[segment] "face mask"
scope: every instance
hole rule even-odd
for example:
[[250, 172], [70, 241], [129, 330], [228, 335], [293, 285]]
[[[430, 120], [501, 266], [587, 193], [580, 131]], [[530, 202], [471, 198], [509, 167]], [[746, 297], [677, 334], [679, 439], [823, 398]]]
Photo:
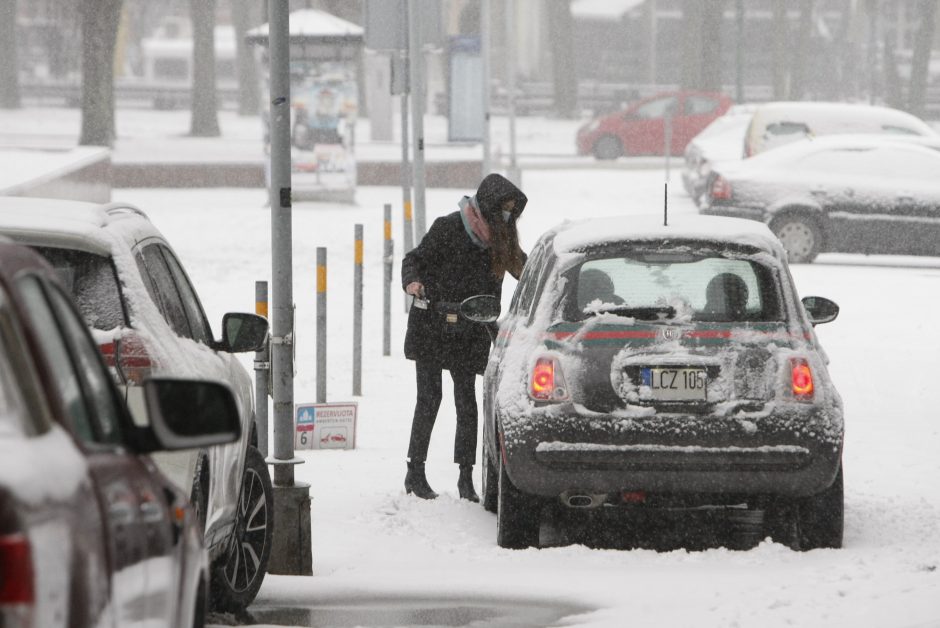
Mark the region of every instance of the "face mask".
[[504, 222], [509, 222], [512, 216], [512, 212], [510, 211], [502, 210], [502, 215]]

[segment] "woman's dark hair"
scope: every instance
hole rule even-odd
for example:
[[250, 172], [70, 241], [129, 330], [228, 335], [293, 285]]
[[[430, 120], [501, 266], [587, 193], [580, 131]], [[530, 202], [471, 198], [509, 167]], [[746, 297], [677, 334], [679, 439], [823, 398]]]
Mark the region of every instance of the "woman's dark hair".
[[501, 216], [495, 218], [491, 215], [486, 216], [490, 227], [491, 235], [490, 247], [491, 251], [491, 264], [493, 273], [498, 279], [502, 279], [506, 271], [515, 277], [520, 277], [524, 262], [524, 255], [519, 244], [515, 212], [509, 221], [504, 221]]

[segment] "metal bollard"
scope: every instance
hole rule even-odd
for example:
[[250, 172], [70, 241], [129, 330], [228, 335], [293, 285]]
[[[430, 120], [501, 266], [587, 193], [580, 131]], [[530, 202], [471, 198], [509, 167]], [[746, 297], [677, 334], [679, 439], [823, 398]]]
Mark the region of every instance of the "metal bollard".
[[362, 363], [362, 327], [363, 305], [363, 224], [355, 224], [354, 258], [354, 275], [353, 330], [353, 372], [352, 395], [361, 397]]
[[[412, 211], [411, 200], [406, 200], [404, 204], [403, 219], [404, 249], [403, 256], [413, 249], [413, 232]], [[409, 311], [412, 299], [409, 294], [404, 294], [404, 310], [406, 314]]]
[[[255, 377], [255, 424], [258, 442], [257, 446], [262, 455], [267, 459], [268, 453], [268, 398], [270, 394], [269, 378], [271, 373], [269, 342], [266, 341], [263, 349], [255, 353], [254, 363]], [[255, 311], [257, 315], [268, 318], [268, 281], [256, 281], [255, 288]]]
[[317, 247], [317, 304], [316, 308], [317, 332], [317, 354], [316, 358], [317, 368], [316, 398], [318, 403], [326, 403], [327, 393], [327, 374], [326, 370], [327, 360], [327, 305], [326, 301], [327, 287], [327, 249], [323, 247]]
[[383, 356], [390, 356], [390, 349], [391, 290], [393, 255], [393, 248], [391, 214], [391, 204], [384, 204], [384, 260], [383, 303]]

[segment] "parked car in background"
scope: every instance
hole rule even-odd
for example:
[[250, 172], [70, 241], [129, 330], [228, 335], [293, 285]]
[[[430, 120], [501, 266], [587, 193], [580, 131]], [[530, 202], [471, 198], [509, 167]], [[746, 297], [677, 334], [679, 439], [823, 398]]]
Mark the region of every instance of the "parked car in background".
[[232, 353], [258, 350], [266, 340], [268, 321], [253, 314], [227, 314], [223, 317], [221, 340], [215, 339], [196, 293], [173, 250], [142, 211], [129, 205], [115, 204], [101, 206], [60, 200], [0, 198], [0, 234], [34, 248], [49, 261], [74, 299], [138, 421], [144, 393], [141, 383], [149, 376], [208, 377], [228, 383], [236, 395], [242, 430], [240, 441], [224, 446], [154, 457], [169, 478], [190, 494], [197, 517], [202, 524], [212, 569], [210, 599], [215, 609], [242, 610], [255, 596], [266, 571], [272, 542], [273, 492], [267, 466], [255, 443], [252, 379]]
[[743, 143], [745, 134], [757, 105], [733, 105], [725, 114], [715, 119], [687, 145], [684, 154], [684, 169], [682, 175], [683, 184], [687, 192], [698, 206], [705, 192], [709, 174], [715, 165], [730, 161], [740, 161], [743, 156]]
[[767, 223], [784, 244], [791, 262], [810, 262], [821, 252], [852, 252], [876, 254], [940, 255], [940, 194], [936, 182], [940, 172], [940, 137], [837, 135], [803, 140], [739, 162], [716, 167], [710, 175], [707, 198], [700, 210], [704, 214], [742, 217]]
[[922, 120], [908, 113], [891, 108], [862, 104], [822, 102], [773, 102], [762, 105], [755, 110], [745, 136], [743, 151], [744, 157], [751, 157], [770, 149], [808, 137], [837, 134], [875, 134], [898, 135], [937, 136], [936, 132]]
[[689, 141], [718, 117], [725, 113], [732, 104], [731, 99], [723, 94], [691, 91], [682, 91], [660, 94], [631, 104], [624, 110], [598, 117], [578, 129], [576, 140], [578, 155], [594, 155], [597, 159], [608, 160], [627, 155], [665, 155], [667, 126], [671, 126], [671, 155], [681, 155]]
[[798, 298], [780, 243], [764, 225], [748, 221], [692, 215], [673, 218], [665, 227], [661, 216], [597, 219], [567, 223], [543, 235], [533, 248], [500, 330], [485, 373], [483, 392], [483, 506], [497, 513], [497, 542], [501, 547], [520, 548], [539, 544], [539, 522], [545, 511], [616, 509], [648, 517], [706, 509], [736, 520], [753, 517], [766, 535], [800, 549], [841, 546], [843, 526], [843, 403], [827, 372], [827, 360], [812, 327], [835, 319], [839, 306], [821, 297]]
[[53, 269], [33, 250], [0, 240], [0, 627], [17, 628], [159, 626], [172, 628], [204, 625], [209, 568], [197, 520], [184, 494], [157, 469], [148, 454], [162, 450], [205, 447], [238, 440], [240, 433], [239, 415], [232, 392], [224, 383], [150, 378], [144, 384], [147, 425], [135, 424], [99, 353], [97, 346]]

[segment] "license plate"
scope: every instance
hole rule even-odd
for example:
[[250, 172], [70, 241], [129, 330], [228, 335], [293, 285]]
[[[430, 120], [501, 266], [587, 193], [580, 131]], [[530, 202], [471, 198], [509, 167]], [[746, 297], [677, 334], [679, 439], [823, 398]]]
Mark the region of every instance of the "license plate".
[[705, 368], [641, 368], [642, 385], [650, 388], [652, 400], [675, 401], [694, 401], [706, 399], [706, 389], [707, 377]]

